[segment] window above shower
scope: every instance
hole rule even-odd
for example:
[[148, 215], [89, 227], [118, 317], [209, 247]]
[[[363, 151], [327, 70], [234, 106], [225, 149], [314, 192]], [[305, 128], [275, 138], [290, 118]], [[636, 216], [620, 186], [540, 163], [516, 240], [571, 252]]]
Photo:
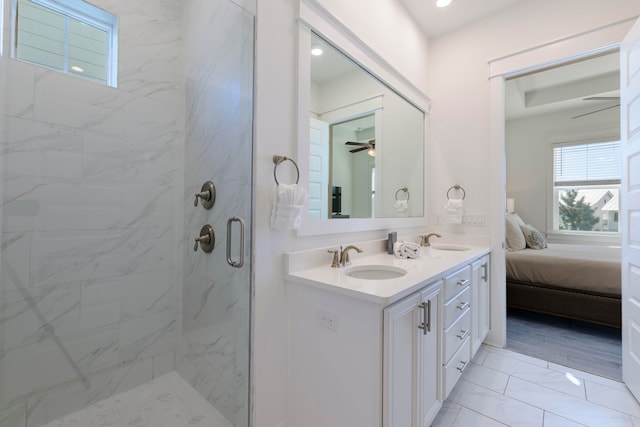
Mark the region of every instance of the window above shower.
[[117, 87], [117, 41], [118, 17], [81, 0], [14, 0], [12, 19], [14, 25], [12, 49], [12, 57], [24, 61], [113, 87]]

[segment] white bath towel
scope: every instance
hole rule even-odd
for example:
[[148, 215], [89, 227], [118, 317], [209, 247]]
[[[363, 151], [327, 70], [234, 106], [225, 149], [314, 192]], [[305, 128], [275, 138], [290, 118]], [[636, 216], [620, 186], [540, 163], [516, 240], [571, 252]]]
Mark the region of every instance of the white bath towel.
[[303, 186], [296, 184], [280, 184], [276, 187], [271, 217], [271, 228], [279, 230], [286, 230], [297, 229], [300, 225], [303, 206], [307, 196], [306, 191]]
[[418, 244], [410, 242], [396, 242], [394, 245], [394, 254], [397, 258], [408, 259], [415, 259], [420, 257], [421, 253], [421, 248]]
[[445, 211], [447, 212], [448, 224], [462, 224], [464, 215], [463, 203], [463, 199], [448, 199], [447, 203], [445, 207]]

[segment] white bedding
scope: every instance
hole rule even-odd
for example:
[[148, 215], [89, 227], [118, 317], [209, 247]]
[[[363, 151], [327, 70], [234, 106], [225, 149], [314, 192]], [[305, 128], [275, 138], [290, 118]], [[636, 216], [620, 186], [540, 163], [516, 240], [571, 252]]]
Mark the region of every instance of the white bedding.
[[584, 291], [589, 293], [611, 295], [621, 295], [621, 252], [620, 247], [559, 244], [548, 244], [548, 248], [539, 250], [527, 249], [506, 253], [506, 273], [507, 281], [512, 280]]

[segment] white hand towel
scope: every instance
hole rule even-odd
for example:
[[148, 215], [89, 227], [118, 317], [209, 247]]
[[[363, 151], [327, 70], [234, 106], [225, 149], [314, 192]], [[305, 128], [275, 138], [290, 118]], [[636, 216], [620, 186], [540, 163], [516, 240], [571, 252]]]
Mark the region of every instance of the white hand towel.
[[394, 253], [397, 258], [408, 259], [415, 259], [420, 257], [421, 253], [421, 249], [420, 245], [410, 242], [396, 242], [394, 245]]
[[408, 201], [406, 200], [396, 200], [394, 206], [395, 210], [399, 213], [405, 213], [405, 212], [408, 208]]
[[453, 224], [462, 224], [463, 222], [464, 211], [463, 206], [463, 199], [448, 199], [447, 203], [445, 207], [445, 211], [447, 212], [448, 223]]
[[271, 217], [271, 228], [279, 230], [287, 230], [299, 228], [301, 221], [302, 209], [307, 196], [304, 187], [297, 184], [280, 184], [276, 187]]

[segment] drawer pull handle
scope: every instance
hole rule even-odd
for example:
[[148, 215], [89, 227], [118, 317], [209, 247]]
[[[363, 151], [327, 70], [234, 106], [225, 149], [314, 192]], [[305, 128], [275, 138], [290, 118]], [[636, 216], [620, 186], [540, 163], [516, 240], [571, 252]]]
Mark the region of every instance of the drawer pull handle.
[[464, 340], [470, 333], [470, 331], [468, 330], [461, 330], [459, 334], [455, 336], [457, 337], [461, 340]]
[[487, 281], [488, 279], [488, 265], [489, 264], [485, 263], [482, 265], [483, 273], [481, 277], [482, 282], [483, 281]]
[[423, 323], [417, 326], [418, 328], [423, 330], [423, 334], [426, 335], [431, 329], [431, 300], [426, 301], [419, 305], [423, 310]]
[[457, 282], [457, 284], [460, 286], [466, 286], [469, 282], [469, 280], [467, 279], [462, 279]]
[[461, 361], [461, 364], [463, 364], [455, 369], [459, 370], [462, 374], [466, 368], [467, 364], [468, 366], [468, 361]]
[[456, 307], [461, 310], [465, 310], [469, 305], [469, 302], [462, 302]]

